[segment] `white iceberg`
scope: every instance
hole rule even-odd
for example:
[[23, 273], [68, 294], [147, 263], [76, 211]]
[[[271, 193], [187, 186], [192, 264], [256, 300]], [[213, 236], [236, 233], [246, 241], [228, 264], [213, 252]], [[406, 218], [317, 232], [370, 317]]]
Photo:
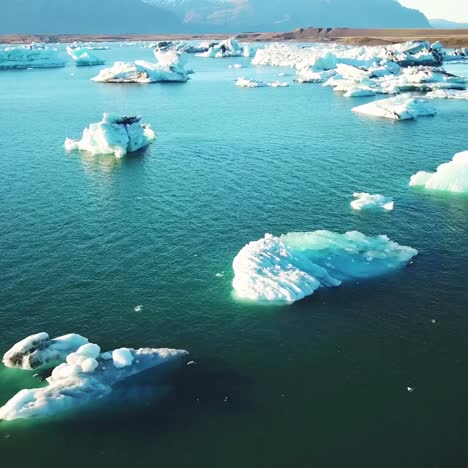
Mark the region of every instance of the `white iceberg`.
[[79, 150], [86, 151], [95, 155], [102, 154], [113, 154], [119, 158], [124, 156], [128, 153], [134, 152], [144, 148], [150, 144], [157, 137], [149, 124], [142, 124], [139, 117], [127, 117], [108, 113], [104, 113], [103, 118], [101, 122], [91, 124], [83, 132], [81, 140], [74, 140], [67, 138], [65, 142], [65, 150], [70, 151]]
[[290, 85], [286, 82], [281, 82], [277, 81], [271, 82], [267, 82], [254, 80], [242, 78], [238, 78], [235, 84], [239, 87], [247, 88], [270, 87], [276, 88], [279, 87], [287, 87]]
[[440, 165], [434, 173], [421, 171], [411, 177], [409, 185], [416, 187], [422, 187], [428, 190], [439, 191], [468, 194], [468, 151], [464, 151], [456, 154], [451, 161]]
[[368, 237], [356, 230], [342, 234], [321, 230], [312, 232], [291, 233], [277, 237], [267, 233], [263, 239], [248, 243], [238, 254], [233, 261], [234, 274], [233, 287], [237, 296], [242, 299], [264, 302], [294, 302], [314, 293], [320, 287], [338, 286], [344, 281], [375, 277], [402, 268], [417, 254], [416, 250], [410, 247], [401, 246], [385, 236]]
[[48, 47], [35, 44], [32, 44], [28, 46], [21, 46], [0, 48], [0, 70], [13, 69], [40, 68], [50, 68], [65, 67], [65, 61], [61, 58], [56, 50]]
[[333, 70], [320, 71], [313, 68], [305, 68], [297, 71], [297, 76], [296, 81], [300, 83], [321, 83], [335, 75], [337, 71]]
[[468, 90], [441, 89], [439, 89], [427, 93], [424, 98], [431, 99], [451, 99], [468, 100]]
[[363, 192], [359, 193], [354, 193], [353, 196], [356, 200], [351, 201], [350, 206], [355, 210], [359, 210], [390, 211], [394, 209], [394, 200], [390, 197], [386, 197], [382, 195], [378, 194], [371, 194]]
[[46, 365], [50, 365], [56, 362], [63, 362], [67, 355], [77, 350], [82, 346], [88, 343], [88, 339], [76, 334], [70, 334], [51, 339], [47, 333], [39, 333], [30, 336], [17, 343], [8, 351], [3, 355], [3, 363], [6, 367], [17, 368], [32, 370]]
[[93, 66], [102, 65], [106, 62], [99, 58], [92, 53], [86, 48], [82, 47], [73, 47], [67, 46], [66, 50], [68, 54], [75, 62], [76, 66]]
[[198, 57], [212, 58], [239, 57], [244, 56], [248, 57], [250, 54], [248, 48], [240, 45], [234, 38], [230, 38], [221, 42], [210, 45], [207, 51], [197, 54]]
[[394, 120], [401, 120], [414, 119], [421, 116], [428, 116], [435, 115], [436, 111], [426, 100], [420, 99], [405, 95], [402, 95], [394, 97], [376, 101], [352, 108], [353, 112], [391, 119]]
[[87, 343], [66, 357], [66, 362], [55, 367], [47, 380], [48, 386], [42, 388], [26, 389], [20, 391], [7, 402], [0, 410], [0, 420], [13, 420], [21, 418], [33, 419], [50, 417], [68, 411], [79, 410], [94, 403], [105, 403], [107, 398], [111, 397], [116, 385], [122, 386], [129, 382], [130, 378], [152, 369], [158, 369], [160, 373], [170, 365], [180, 365], [188, 354], [186, 350], [144, 348], [136, 349], [122, 348], [111, 353], [101, 353], [98, 345]]
[[344, 95], [346, 97], [363, 97], [374, 96], [376, 93], [372, 88], [364, 86], [356, 86], [348, 89]]

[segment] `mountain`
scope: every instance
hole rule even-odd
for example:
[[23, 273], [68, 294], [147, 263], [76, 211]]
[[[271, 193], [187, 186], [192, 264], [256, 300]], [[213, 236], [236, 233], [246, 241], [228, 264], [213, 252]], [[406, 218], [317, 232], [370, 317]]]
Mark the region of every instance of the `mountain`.
[[229, 33], [251, 31], [285, 31], [300, 27], [416, 28], [430, 27], [427, 18], [418, 11], [403, 7], [395, 0], [125, 0], [0, 0], [2, 4], [0, 16], [0, 34], [58, 34], [62, 33], [77, 34], [129, 34], [133, 33], [152, 34], [208, 32], [219, 33]]
[[180, 32], [184, 27], [176, 14], [166, 9], [151, 5], [140, 0], [1, 0], [0, 23], [0, 34], [49, 34], [72, 33], [86, 34], [167, 33]]
[[458, 23], [443, 19], [429, 19], [430, 23], [432, 27], [436, 28], [445, 29], [468, 29], [468, 23]]
[[404, 7], [397, 0], [235, 0], [143, 0], [157, 6], [166, 8], [179, 15], [186, 25], [191, 25], [198, 29], [204, 29], [214, 31], [235, 32], [248, 30], [253, 31], [283, 31], [301, 27], [315, 26], [322, 27], [390, 28], [429, 28], [430, 24], [425, 16], [421, 12]]

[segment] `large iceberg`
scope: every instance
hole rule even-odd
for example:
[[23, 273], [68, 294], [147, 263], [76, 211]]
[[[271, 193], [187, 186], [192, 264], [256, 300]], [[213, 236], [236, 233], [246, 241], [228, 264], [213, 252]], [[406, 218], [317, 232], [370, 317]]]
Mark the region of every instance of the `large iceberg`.
[[421, 116], [427, 116], [436, 115], [436, 110], [425, 100], [405, 95], [401, 95], [395, 97], [379, 100], [352, 108], [353, 112], [391, 119], [394, 120], [403, 120], [414, 119]]
[[355, 210], [361, 211], [365, 210], [382, 211], [389, 211], [393, 210], [394, 206], [394, 200], [390, 197], [386, 197], [382, 195], [378, 194], [371, 194], [363, 192], [357, 192], [352, 195], [356, 199], [350, 202], [350, 206]]
[[[87, 342], [75, 350], [62, 357], [63, 363], [54, 368], [51, 375], [46, 379], [48, 384], [45, 388], [23, 389], [10, 399], [0, 410], [0, 420], [12, 420], [22, 418], [43, 418], [74, 410], [79, 410], [94, 403], [104, 403], [111, 396], [117, 385], [121, 386], [129, 383], [130, 378], [152, 369], [157, 369], [161, 372], [171, 365], [179, 365], [189, 353], [185, 350], [144, 348], [139, 349], [121, 348], [110, 352], [102, 353], [98, 345], [91, 343]], [[30, 337], [15, 345], [19, 349], [24, 347], [25, 343], [37, 341], [38, 336], [47, 336], [46, 332]]]
[[98, 82], [113, 83], [143, 83], [166, 82], [186, 82], [189, 78], [189, 72], [185, 70], [181, 60], [181, 55], [174, 51], [163, 52], [155, 49], [154, 54], [158, 63], [151, 63], [146, 61], [140, 60], [133, 62], [115, 62], [112, 67], [101, 70], [99, 74], [91, 80]]
[[66, 50], [68, 54], [74, 61], [77, 66], [93, 66], [102, 65], [106, 62], [96, 56], [86, 48], [82, 47], [75, 47], [67, 46]]
[[247, 88], [270, 87], [276, 88], [279, 87], [287, 87], [290, 85], [286, 82], [281, 82], [277, 81], [271, 82], [267, 82], [261, 81], [242, 78], [238, 78], [235, 84], [239, 87]]
[[0, 48], [0, 70], [11, 69], [42, 68], [49, 68], [64, 67], [66, 62], [59, 56], [57, 50], [45, 46], [34, 44], [27, 46], [20, 46]]
[[96, 155], [101, 154], [113, 154], [119, 158], [124, 156], [128, 153], [134, 152], [146, 147], [157, 137], [149, 124], [141, 124], [141, 117], [127, 117], [108, 113], [104, 113], [102, 121], [97, 123], [92, 123], [83, 132], [81, 140], [74, 140], [67, 138], [65, 142], [65, 147], [67, 151], [81, 150], [89, 152]]
[[211, 58], [215, 58], [236, 57], [244, 56], [248, 57], [250, 54], [248, 47], [244, 47], [239, 44], [233, 37], [229, 39], [225, 40], [218, 43], [211, 44], [205, 52], [200, 53], [196, 54], [201, 57]]
[[238, 254], [233, 261], [234, 276], [233, 287], [238, 298], [263, 302], [294, 302], [314, 293], [320, 287], [339, 286], [342, 282], [378, 276], [402, 268], [417, 254], [416, 250], [410, 247], [401, 246], [384, 235], [369, 237], [357, 231], [353, 231], [342, 234], [322, 230], [311, 232], [291, 233], [277, 237], [267, 233], [264, 238], [247, 244]]
[[421, 171], [411, 177], [409, 185], [416, 187], [422, 187], [428, 190], [462, 193], [468, 194], [468, 151], [464, 151], [456, 154], [451, 161], [440, 165], [434, 173], [430, 172]]

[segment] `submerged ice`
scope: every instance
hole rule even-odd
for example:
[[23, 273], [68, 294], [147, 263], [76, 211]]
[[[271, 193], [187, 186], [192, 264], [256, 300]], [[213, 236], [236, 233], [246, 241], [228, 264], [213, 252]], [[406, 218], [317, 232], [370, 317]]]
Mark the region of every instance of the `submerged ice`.
[[264, 302], [294, 302], [314, 293], [320, 287], [338, 286], [344, 281], [375, 277], [404, 267], [418, 253], [415, 249], [397, 244], [384, 235], [370, 237], [356, 231], [340, 234], [323, 230], [313, 232], [291, 233], [277, 237], [267, 233], [264, 238], [247, 244], [238, 254], [233, 261], [234, 278], [233, 287], [237, 296], [242, 299]]
[[436, 173], [421, 171], [411, 177], [409, 185], [411, 186], [424, 188], [428, 190], [439, 191], [468, 194], [468, 150], [454, 155], [453, 159], [447, 163], [442, 164], [436, 169]]
[[[63, 349], [59, 360], [66, 361], [53, 369], [52, 374], [47, 379], [48, 386], [41, 388], [23, 389], [10, 399], [0, 410], [0, 420], [12, 420], [22, 418], [43, 418], [53, 416], [63, 412], [74, 410], [79, 410], [93, 403], [104, 403], [107, 397], [111, 396], [116, 385], [125, 385], [129, 378], [153, 369], [157, 369], [161, 372], [166, 369], [168, 365], [179, 365], [188, 354], [186, 350], [145, 348], [136, 349], [128, 348], [121, 348], [110, 352], [102, 353], [99, 346], [89, 342], [86, 338], [80, 337], [85, 343], [78, 347], [70, 347], [67, 355]], [[40, 333], [24, 339], [4, 355], [4, 362], [8, 362], [11, 356], [21, 350], [30, 353], [38, 343], [44, 342], [48, 343], [44, 350], [55, 346], [52, 342], [61, 339], [49, 340], [46, 333]], [[79, 335], [65, 335], [76, 338], [63, 340], [68, 343], [77, 344]], [[46, 362], [51, 365], [51, 360]]]
[[67, 151], [80, 150], [89, 152], [96, 155], [101, 154], [113, 154], [119, 158], [148, 146], [156, 137], [149, 124], [142, 124], [139, 117], [127, 117], [108, 113], [104, 113], [102, 121], [97, 123], [92, 123], [83, 132], [81, 140], [74, 140], [67, 138], [65, 142], [65, 147]]

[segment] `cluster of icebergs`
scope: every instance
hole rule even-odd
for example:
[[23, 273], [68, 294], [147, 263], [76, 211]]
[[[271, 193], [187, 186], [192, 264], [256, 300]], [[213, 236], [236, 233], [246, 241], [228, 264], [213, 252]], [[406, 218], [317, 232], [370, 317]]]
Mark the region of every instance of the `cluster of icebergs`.
[[3, 357], [3, 363], [7, 367], [29, 370], [41, 369], [42, 370], [53, 369], [47, 380], [48, 386], [41, 388], [23, 389], [10, 399], [0, 410], [0, 420], [30, 419], [43, 418], [74, 410], [80, 410], [84, 407], [98, 403], [103, 404], [112, 394], [116, 385], [122, 386], [128, 383], [128, 379], [151, 369], [161, 371], [180, 364], [188, 354], [186, 350], [143, 348], [138, 349], [122, 348], [103, 353], [97, 344], [89, 343], [88, 339], [76, 334], [68, 334], [51, 340], [47, 333], [38, 333], [24, 339], [13, 346]]
[[416, 250], [410, 247], [401, 246], [386, 236], [369, 237], [357, 231], [342, 234], [321, 230], [312, 232], [291, 233], [277, 237], [267, 233], [264, 238], [249, 243], [238, 253], [233, 262], [234, 274], [233, 287], [237, 296], [242, 299], [264, 302], [294, 302], [314, 293], [320, 287], [338, 286], [343, 282], [379, 276], [403, 267], [417, 254]]
[[148, 146], [157, 137], [149, 124], [141, 124], [141, 117], [127, 117], [114, 114], [104, 113], [102, 121], [97, 123], [92, 123], [83, 132], [81, 140], [74, 140], [67, 138], [65, 142], [65, 147], [67, 151], [79, 150], [88, 152], [95, 155], [104, 154], [113, 154], [120, 159], [128, 153], [135, 152]]

